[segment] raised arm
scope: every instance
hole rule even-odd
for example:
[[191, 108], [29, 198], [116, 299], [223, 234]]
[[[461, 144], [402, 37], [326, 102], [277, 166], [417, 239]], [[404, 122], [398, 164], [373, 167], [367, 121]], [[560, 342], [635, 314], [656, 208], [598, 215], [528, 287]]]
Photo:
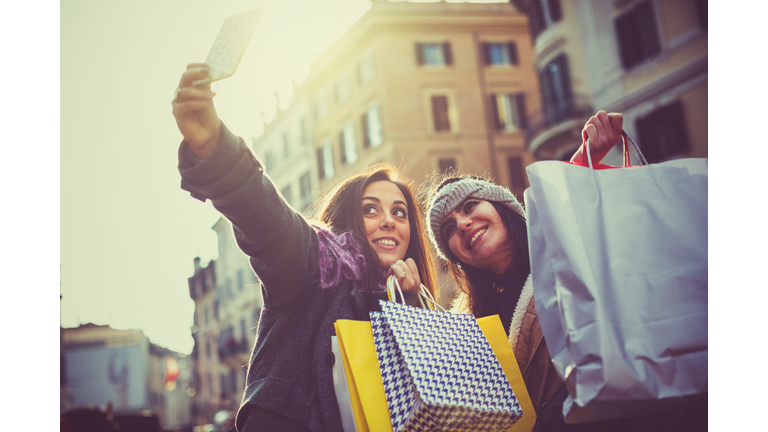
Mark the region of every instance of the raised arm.
[[288, 206], [278, 192], [258, 161], [242, 139], [232, 134], [218, 118], [212, 100], [213, 95], [208, 84], [195, 89], [190, 83], [206, 75], [205, 65], [191, 63], [182, 76], [179, 89], [173, 100], [173, 113], [184, 139], [179, 150], [179, 168], [182, 178], [181, 187], [194, 197], [203, 201], [210, 199], [215, 207], [233, 224], [238, 245], [251, 259], [252, 265], [265, 286], [264, 301], [266, 306], [274, 308], [292, 304], [319, 276], [319, 248], [317, 235], [303, 217]]
[[[614, 145], [619, 142], [623, 125], [623, 115], [619, 113], [611, 113], [601, 110], [589, 119], [583, 128], [582, 135], [589, 138], [590, 150], [591, 156], [593, 163], [598, 163], [604, 158]], [[579, 146], [578, 150], [574, 154], [571, 159], [571, 162], [580, 162], [583, 154], [583, 146]]]

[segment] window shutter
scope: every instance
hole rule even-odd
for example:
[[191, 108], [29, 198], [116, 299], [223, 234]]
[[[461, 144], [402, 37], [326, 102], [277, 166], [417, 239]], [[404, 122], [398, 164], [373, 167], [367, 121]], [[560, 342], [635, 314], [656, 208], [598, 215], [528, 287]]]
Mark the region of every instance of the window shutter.
[[515, 42], [508, 42], [507, 47], [509, 52], [509, 56], [511, 64], [518, 64], [518, 55], [517, 51], [516, 44]]
[[346, 152], [344, 138], [344, 134], [343, 129], [339, 134], [340, 151], [341, 163], [342, 165], [346, 164], [347, 159], [346, 156]]
[[529, 7], [529, 18], [532, 41], [535, 45], [536, 38], [543, 28], [543, 12], [542, 12], [540, 0], [530, 0]]
[[369, 148], [371, 143], [370, 140], [367, 113], [364, 113], [361, 117], [361, 129], [363, 137], [363, 148]]
[[553, 115], [553, 105], [554, 107], [551, 85], [551, 76], [546, 65], [543, 70], [539, 72], [539, 78], [542, 103], [542, 109], [546, 126], [550, 126]]
[[503, 95], [497, 94], [490, 94], [490, 100], [492, 116], [494, 120], [494, 126], [496, 130], [501, 130], [503, 127], [503, 123], [500, 117], [498, 106], [499, 101], [499, 97], [503, 97]]
[[446, 65], [452, 65], [453, 63], [452, 54], [451, 49], [450, 42], [444, 42], [443, 44], [444, 58]]
[[423, 44], [417, 42], [416, 46], [417, 64], [420, 66], [424, 65]]
[[484, 62], [485, 65], [490, 65], [491, 63], [490, 44], [483, 41], [482, 46], [482, 50]]
[[448, 107], [447, 96], [441, 95], [439, 96], [432, 96], [431, 100], [432, 102], [434, 126], [435, 131], [448, 131], [451, 129], [448, 114]]
[[527, 118], [525, 104], [525, 94], [516, 94], [515, 97], [515, 101], [518, 118], [518, 127], [521, 129], [527, 129]]
[[652, 57], [660, 51], [660, 46], [656, 24], [656, 20], [652, 3], [649, 1], [637, 7], [637, 14], [638, 26], [640, 30], [640, 36], [643, 53], [643, 60]]
[[656, 110], [650, 114], [637, 120], [636, 125], [641, 148], [649, 163], [659, 162], [671, 156], [683, 154], [689, 150], [689, 144], [682, 102], [677, 101], [671, 104]]
[[562, 16], [561, 6], [559, 0], [549, 0], [547, 1], [549, 9], [550, 15], [553, 22], [557, 22], [561, 20]]
[[654, 11], [651, 1], [647, 1], [615, 20], [614, 25], [618, 42], [622, 67], [628, 69], [657, 54], [660, 50], [660, 45]]
[[317, 149], [318, 172], [318, 178], [322, 180], [322, 179], [326, 178], [325, 167], [324, 154], [323, 147], [321, 147]]
[[519, 156], [508, 156], [508, 166], [510, 177], [510, 181], [512, 188], [526, 188], [526, 183], [522, 158]]

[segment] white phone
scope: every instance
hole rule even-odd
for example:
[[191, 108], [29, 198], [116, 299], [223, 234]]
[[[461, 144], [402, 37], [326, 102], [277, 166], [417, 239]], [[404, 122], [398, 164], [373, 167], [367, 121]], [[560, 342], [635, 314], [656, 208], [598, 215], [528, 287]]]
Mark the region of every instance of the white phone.
[[240, 61], [246, 50], [258, 22], [263, 12], [263, 8], [258, 8], [231, 16], [225, 20], [210, 50], [205, 63], [211, 68], [208, 76], [193, 83], [193, 85], [200, 85], [220, 80], [232, 76], [236, 71]]

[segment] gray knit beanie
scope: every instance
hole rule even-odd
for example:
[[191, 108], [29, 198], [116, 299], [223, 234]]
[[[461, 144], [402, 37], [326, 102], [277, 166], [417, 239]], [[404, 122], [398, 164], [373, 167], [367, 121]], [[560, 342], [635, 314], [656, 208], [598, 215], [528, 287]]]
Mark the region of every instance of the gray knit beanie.
[[493, 183], [487, 180], [472, 176], [467, 176], [449, 183], [444, 182], [435, 194], [427, 211], [429, 220], [428, 229], [429, 235], [441, 258], [447, 259], [453, 256], [441, 231], [441, 227], [445, 218], [463, 202], [468, 198], [474, 198], [499, 203], [525, 218], [525, 212], [521, 204], [508, 188]]

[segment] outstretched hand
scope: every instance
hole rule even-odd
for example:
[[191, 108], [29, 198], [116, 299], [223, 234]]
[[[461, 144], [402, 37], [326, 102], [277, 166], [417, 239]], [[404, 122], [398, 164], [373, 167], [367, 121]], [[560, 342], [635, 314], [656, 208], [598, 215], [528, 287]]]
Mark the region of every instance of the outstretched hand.
[[[594, 164], [600, 162], [620, 139], [623, 126], [623, 115], [620, 113], [610, 113], [603, 110], [599, 111], [587, 121], [582, 131], [584, 142], [589, 137], [589, 142], [591, 157]], [[582, 145], [571, 158], [571, 162], [581, 162], [583, 156], [584, 146]]]
[[387, 278], [391, 275], [395, 275], [402, 291], [419, 292], [421, 284], [419, 273], [415, 262], [411, 257], [406, 260], [399, 260], [392, 264], [387, 274]]
[[209, 72], [209, 67], [203, 63], [190, 63], [182, 75], [172, 101], [173, 112], [177, 125], [185, 140], [189, 145], [194, 154], [201, 159], [205, 158], [217, 144], [220, 138], [221, 130], [221, 122], [217, 115], [212, 98], [217, 94], [211, 91], [210, 83], [197, 86], [193, 86], [193, 82], [207, 76]]

